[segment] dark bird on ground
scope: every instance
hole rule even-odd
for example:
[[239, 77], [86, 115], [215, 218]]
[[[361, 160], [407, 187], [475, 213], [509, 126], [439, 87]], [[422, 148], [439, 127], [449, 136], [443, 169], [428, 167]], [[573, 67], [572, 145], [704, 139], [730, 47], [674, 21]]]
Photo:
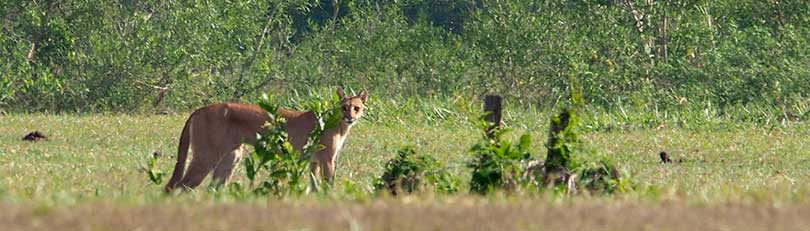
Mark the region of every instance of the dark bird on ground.
[[25, 135], [22, 139], [22, 140], [27, 141], [37, 141], [46, 140], [48, 139], [44, 134], [39, 131], [35, 131]]
[[664, 151], [663, 151], [659, 153], [660, 158], [663, 164], [664, 163], [671, 163], [672, 161], [669, 157], [667, 153]]

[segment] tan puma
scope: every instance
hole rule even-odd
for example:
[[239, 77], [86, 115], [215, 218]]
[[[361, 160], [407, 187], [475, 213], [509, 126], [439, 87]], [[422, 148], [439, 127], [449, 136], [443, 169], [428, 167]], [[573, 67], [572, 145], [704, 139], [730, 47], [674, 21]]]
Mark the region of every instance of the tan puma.
[[[193, 112], [185, 124], [179, 142], [177, 160], [173, 174], [165, 188], [165, 192], [171, 192], [175, 187], [193, 188], [199, 185], [212, 169], [214, 171], [213, 180], [219, 183], [227, 183], [230, 179], [235, 168], [242, 156], [242, 147], [244, 143], [253, 144], [256, 140], [256, 135], [270, 118], [266, 112], [259, 106], [233, 103], [220, 103], [206, 106]], [[310, 168], [315, 176], [321, 176], [320, 169], [324, 171], [323, 177], [330, 182], [334, 174], [336, 158], [352, 126], [363, 114], [365, 108], [364, 104], [368, 96], [365, 90], [356, 96], [346, 97], [342, 89], [338, 89], [337, 93], [340, 98], [342, 118], [336, 128], [325, 131], [319, 136], [319, 141], [325, 148], [315, 153], [310, 160]], [[278, 114], [286, 119], [287, 123], [286, 128], [290, 142], [296, 150], [302, 150], [308, 139], [309, 134], [314, 128], [317, 122], [314, 112], [301, 112], [282, 109], [278, 109]], [[183, 174], [190, 144], [193, 156], [187, 171]]]

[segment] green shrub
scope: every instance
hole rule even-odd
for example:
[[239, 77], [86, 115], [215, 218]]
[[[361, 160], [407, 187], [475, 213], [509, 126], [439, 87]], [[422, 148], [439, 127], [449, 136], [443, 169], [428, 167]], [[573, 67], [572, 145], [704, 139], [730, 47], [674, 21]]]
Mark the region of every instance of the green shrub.
[[[243, 161], [245, 166], [250, 188], [256, 193], [262, 195], [271, 194], [279, 196], [288, 195], [298, 195], [306, 193], [312, 190], [321, 190], [315, 177], [308, 169], [310, 158], [315, 152], [323, 148], [317, 140], [323, 131], [336, 127], [340, 118], [337, 99], [325, 100], [318, 98], [311, 99], [307, 104], [308, 108], [315, 113], [318, 123], [308, 137], [308, 141], [301, 151], [295, 150], [289, 140], [285, 128], [285, 119], [277, 114], [278, 107], [269, 96], [265, 96], [259, 104], [270, 116], [270, 122], [266, 125], [266, 129], [261, 132], [254, 147], [254, 152]], [[262, 172], [266, 179], [257, 185], [253, 184]]]
[[397, 155], [386, 163], [383, 175], [375, 181], [374, 186], [377, 191], [385, 190], [394, 195], [415, 193], [422, 192], [426, 190], [432, 190], [437, 193], [454, 193], [458, 191], [459, 180], [454, 177], [447, 172], [442, 164], [430, 155], [422, 154], [417, 154], [413, 147], [404, 147], [396, 151]]
[[[564, 192], [568, 194], [579, 188], [586, 188], [589, 192], [602, 193], [622, 192], [631, 187], [621, 176], [614, 162], [604, 156], [599, 160], [594, 160], [594, 155], [584, 155], [588, 153], [581, 147], [578, 135], [579, 118], [578, 111], [582, 107], [581, 90], [575, 78], [570, 78], [569, 88], [570, 92], [569, 105], [560, 113], [551, 118], [547, 148], [547, 156], [544, 165], [543, 181], [538, 183], [544, 187], [551, 186], [558, 188], [564, 188]], [[571, 179], [574, 175], [577, 178]]]
[[[530, 151], [531, 141], [531, 137], [528, 133], [521, 136], [518, 143], [514, 145], [509, 141], [501, 138], [508, 129], [499, 128], [495, 128], [492, 138], [485, 137], [482, 141], [472, 147], [470, 151], [472, 154], [473, 159], [467, 166], [472, 169], [470, 184], [470, 191], [479, 194], [485, 194], [497, 190], [515, 191], [526, 182], [524, 175], [525, 168], [532, 159], [532, 155]], [[481, 126], [486, 130], [490, 125]]]

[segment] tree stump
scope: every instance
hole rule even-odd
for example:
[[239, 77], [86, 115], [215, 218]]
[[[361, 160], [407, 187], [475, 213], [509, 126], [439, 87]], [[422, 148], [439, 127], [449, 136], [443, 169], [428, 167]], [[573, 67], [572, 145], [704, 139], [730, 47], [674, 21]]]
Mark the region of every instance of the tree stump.
[[547, 155], [544, 168], [543, 183], [547, 185], [558, 185], [562, 184], [566, 185], [567, 191], [570, 194], [575, 188], [575, 183], [576, 175], [571, 173], [567, 167], [570, 161], [570, 146], [565, 144], [575, 142], [574, 137], [566, 132], [573, 132], [570, 130], [574, 124], [573, 120], [575, 111], [569, 109], [552, 118], [549, 131], [547, 147]]
[[550, 127], [548, 137], [548, 142], [547, 146], [548, 150], [545, 164], [547, 173], [558, 169], [559, 168], [565, 168], [568, 164], [570, 158], [569, 155], [571, 150], [568, 150], [568, 146], [563, 143], [568, 142], [563, 132], [564, 130], [569, 127], [570, 120], [572, 116], [571, 111], [567, 110], [551, 119]]
[[491, 94], [485, 95], [484, 104], [485, 120], [493, 124], [486, 130], [486, 136], [491, 139], [494, 138], [494, 133], [497, 129], [501, 127], [502, 121], [502, 108], [503, 98], [499, 95]]

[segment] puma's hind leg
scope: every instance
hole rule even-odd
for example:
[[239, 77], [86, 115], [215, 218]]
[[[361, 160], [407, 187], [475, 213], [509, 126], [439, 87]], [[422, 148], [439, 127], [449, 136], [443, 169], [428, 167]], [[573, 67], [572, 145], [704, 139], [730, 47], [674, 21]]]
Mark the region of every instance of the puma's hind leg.
[[207, 159], [213, 156], [209, 153], [205, 153], [202, 151], [193, 150], [193, 154], [192, 159], [186, 172], [180, 182], [180, 186], [185, 189], [192, 189], [200, 185], [205, 178], [208, 174], [214, 167], [216, 163], [215, 161]]
[[244, 150], [241, 146], [226, 154], [219, 162], [214, 169], [213, 177], [213, 181], [215, 185], [220, 186], [227, 184], [230, 180], [233, 174], [233, 173], [241, 159], [244, 151]]

